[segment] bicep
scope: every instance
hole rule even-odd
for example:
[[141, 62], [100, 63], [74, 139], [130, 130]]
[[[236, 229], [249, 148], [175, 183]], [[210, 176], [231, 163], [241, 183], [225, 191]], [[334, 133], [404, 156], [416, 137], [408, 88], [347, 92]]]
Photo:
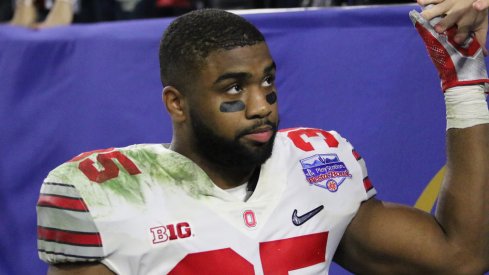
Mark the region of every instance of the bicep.
[[380, 274], [432, 272], [440, 271], [448, 266], [449, 253], [453, 253], [454, 250], [450, 248], [443, 231], [433, 216], [420, 210], [405, 206], [381, 202], [375, 199], [370, 199], [362, 204], [357, 214], [348, 227], [345, 233], [335, 256], [335, 261], [346, 268], [356, 273], [371, 273]]
[[78, 263], [68, 264], [50, 265], [48, 271], [48, 275], [90, 275], [94, 274], [101, 275], [114, 275], [114, 273], [104, 265], [98, 262], [96, 263]]

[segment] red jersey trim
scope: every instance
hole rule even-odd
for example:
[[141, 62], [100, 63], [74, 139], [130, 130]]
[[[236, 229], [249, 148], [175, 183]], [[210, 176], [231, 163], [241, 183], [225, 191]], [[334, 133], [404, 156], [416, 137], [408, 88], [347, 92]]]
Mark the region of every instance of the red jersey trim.
[[353, 155], [357, 161], [361, 159], [362, 158], [360, 154], [354, 149], [353, 148], [352, 153]]
[[66, 244], [81, 246], [102, 247], [102, 241], [99, 232], [80, 232], [63, 230], [38, 226], [37, 231], [38, 239], [46, 241], [51, 241], [59, 243]]
[[57, 252], [45, 250], [43, 249], [38, 249], [38, 252], [53, 255], [58, 255], [66, 257], [83, 259], [87, 260], [91, 260], [95, 261], [103, 259], [105, 257], [100, 257], [86, 256], [70, 254]]
[[41, 194], [38, 201], [37, 206], [45, 207], [49, 207], [67, 210], [85, 212], [89, 212], [88, 208], [84, 202], [81, 198], [74, 198], [65, 196], [57, 195], [53, 195]]
[[363, 183], [366, 191], [368, 191], [372, 189], [373, 189], [373, 185], [372, 183], [368, 177], [366, 177], [363, 179]]

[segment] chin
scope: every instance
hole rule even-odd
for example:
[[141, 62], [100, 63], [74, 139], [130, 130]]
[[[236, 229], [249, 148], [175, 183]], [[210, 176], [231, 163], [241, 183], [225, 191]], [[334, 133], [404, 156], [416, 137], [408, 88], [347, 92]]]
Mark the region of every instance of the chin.
[[248, 162], [249, 164], [260, 165], [267, 161], [271, 156], [272, 154], [274, 141], [273, 137], [272, 139], [266, 143], [261, 143], [253, 145], [254, 149], [249, 149], [248, 148], [249, 152], [247, 160], [243, 160], [244, 162]]

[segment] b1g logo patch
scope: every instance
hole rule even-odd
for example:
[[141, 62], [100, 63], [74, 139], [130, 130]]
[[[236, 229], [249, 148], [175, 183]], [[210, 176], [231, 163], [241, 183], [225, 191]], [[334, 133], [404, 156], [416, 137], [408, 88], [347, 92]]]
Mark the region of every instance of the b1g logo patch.
[[152, 243], [155, 244], [161, 243], [174, 240], [188, 238], [192, 236], [192, 231], [189, 223], [185, 222], [181, 222], [174, 224], [169, 224], [165, 226], [159, 226], [151, 228], [150, 229], [151, 234], [152, 238]]
[[336, 192], [341, 184], [343, 183], [346, 178], [350, 178], [352, 177], [344, 163], [340, 161], [340, 160], [336, 154], [319, 154], [300, 160], [300, 161], [304, 175], [305, 174], [306, 178], [309, 183], [326, 189], [332, 192]]

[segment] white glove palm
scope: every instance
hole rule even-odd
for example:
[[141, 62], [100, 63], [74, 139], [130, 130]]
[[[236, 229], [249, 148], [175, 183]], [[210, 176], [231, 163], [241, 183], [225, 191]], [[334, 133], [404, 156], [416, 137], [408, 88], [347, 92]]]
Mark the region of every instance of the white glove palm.
[[408, 13], [413, 23], [424, 42], [429, 54], [438, 71], [441, 80], [441, 84], [443, 91], [456, 86], [472, 85], [489, 83], [483, 52], [481, 47], [477, 40], [471, 37], [462, 45], [455, 43], [453, 39], [456, 33], [456, 29], [452, 28], [441, 34], [438, 34], [430, 23], [420, 15], [417, 11], [414, 10]]

